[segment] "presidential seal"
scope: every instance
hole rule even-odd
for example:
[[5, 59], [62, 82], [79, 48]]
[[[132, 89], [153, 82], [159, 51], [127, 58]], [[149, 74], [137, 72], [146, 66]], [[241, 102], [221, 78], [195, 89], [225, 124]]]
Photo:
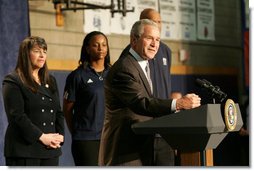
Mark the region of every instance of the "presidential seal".
[[232, 99], [228, 99], [225, 104], [224, 113], [226, 128], [229, 130], [227, 131], [231, 131], [235, 129], [237, 122], [237, 116], [236, 107], [234, 101]]

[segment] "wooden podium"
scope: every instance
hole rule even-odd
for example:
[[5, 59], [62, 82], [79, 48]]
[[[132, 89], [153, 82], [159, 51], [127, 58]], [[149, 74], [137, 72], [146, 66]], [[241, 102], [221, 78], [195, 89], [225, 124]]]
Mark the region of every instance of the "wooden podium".
[[148, 121], [136, 123], [132, 125], [133, 131], [137, 134], [153, 134], [158, 133], [170, 144], [172, 148], [177, 150], [180, 161], [180, 165], [185, 166], [213, 166], [213, 153], [212, 149], [215, 149], [226, 136], [230, 132], [235, 131], [239, 131], [243, 124], [241, 115], [240, 110], [238, 104], [235, 105], [236, 113], [235, 115], [237, 119], [232, 121], [236, 121], [235, 126], [233, 130], [229, 130], [227, 127], [224, 115], [224, 106], [221, 104], [207, 104], [193, 109], [187, 110], [153, 119]]

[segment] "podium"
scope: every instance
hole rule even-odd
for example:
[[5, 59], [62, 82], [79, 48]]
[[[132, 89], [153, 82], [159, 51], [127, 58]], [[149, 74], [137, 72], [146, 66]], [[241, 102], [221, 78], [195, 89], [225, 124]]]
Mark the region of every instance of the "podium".
[[220, 104], [207, 104], [193, 109], [187, 110], [146, 121], [133, 124], [132, 127], [133, 131], [137, 134], [153, 134], [157, 133], [161, 135], [174, 150], [175, 148], [179, 154], [180, 152], [180, 165], [191, 166], [213, 166], [213, 158], [212, 149], [215, 149], [226, 136], [230, 132], [235, 131], [239, 131], [243, 124], [242, 118], [238, 104], [235, 105], [235, 120], [231, 120], [236, 122], [233, 130], [228, 129], [224, 115], [224, 105]]

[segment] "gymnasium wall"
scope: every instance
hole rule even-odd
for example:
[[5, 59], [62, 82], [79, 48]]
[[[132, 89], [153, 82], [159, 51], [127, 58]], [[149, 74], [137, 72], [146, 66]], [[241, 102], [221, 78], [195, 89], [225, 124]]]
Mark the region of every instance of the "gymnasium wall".
[[[207, 41], [203, 40], [191, 41], [183, 41], [163, 40], [172, 49], [172, 66], [170, 69], [173, 76], [203, 75], [207, 76], [208, 75], [219, 76], [223, 78], [228, 76], [235, 77], [234, 87], [237, 87], [237, 95], [240, 99], [243, 92], [242, 74], [243, 51], [242, 47], [241, 14], [241, 0], [214, 0], [215, 22], [215, 41]], [[48, 64], [51, 70], [70, 71], [77, 67], [78, 62], [80, 55], [80, 51], [83, 39], [85, 35], [83, 28], [85, 22], [83, 10], [71, 11], [63, 11], [64, 21], [64, 26], [56, 27], [55, 10], [52, 2], [48, 1], [29, 1], [30, 6], [30, 20], [31, 34], [41, 36], [45, 38], [49, 46], [48, 53]], [[129, 42], [129, 36], [116, 34], [108, 34], [112, 64], [117, 60], [121, 52]], [[179, 61], [179, 56], [180, 50], [185, 50], [189, 55], [188, 61]], [[225, 79], [223, 79], [219, 82], [219, 86], [227, 82], [223, 83]], [[174, 81], [172, 87], [179, 87], [179, 85], [174, 85]]]

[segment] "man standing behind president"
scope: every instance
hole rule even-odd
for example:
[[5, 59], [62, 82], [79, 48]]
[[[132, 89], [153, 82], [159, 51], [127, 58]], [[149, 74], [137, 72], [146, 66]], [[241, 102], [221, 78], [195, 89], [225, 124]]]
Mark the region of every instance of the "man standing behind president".
[[200, 106], [200, 97], [194, 94], [188, 94], [177, 100], [167, 99], [160, 99], [152, 97], [152, 84], [150, 80], [149, 69], [148, 60], [153, 59], [158, 50], [160, 42], [160, 30], [157, 24], [150, 20], [146, 19], [143, 19], [136, 22], [131, 29], [130, 41], [131, 47], [127, 56], [116, 61], [108, 75], [105, 84], [105, 96], [106, 100], [104, 125], [101, 139], [99, 157], [99, 165], [135, 166], [148, 166], [153, 164], [153, 135], [137, 135], [131, 130], [131, 125], [135, 123], [145, 121], [157, 117], [174, 113], [175, 110], [194, 108]]

